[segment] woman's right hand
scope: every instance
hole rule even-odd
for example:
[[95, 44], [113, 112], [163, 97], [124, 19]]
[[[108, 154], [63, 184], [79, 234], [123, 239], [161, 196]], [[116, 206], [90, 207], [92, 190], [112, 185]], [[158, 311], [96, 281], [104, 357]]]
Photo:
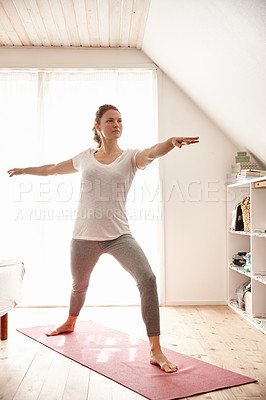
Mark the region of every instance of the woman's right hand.
[[10, 170], [6, 172], [10, 175], [8, 176], [11, 177], [15, 175], [20, 175], [24, 173], [24, 172], [23, 168], [12, 168], [14, 169], [10, 169]]

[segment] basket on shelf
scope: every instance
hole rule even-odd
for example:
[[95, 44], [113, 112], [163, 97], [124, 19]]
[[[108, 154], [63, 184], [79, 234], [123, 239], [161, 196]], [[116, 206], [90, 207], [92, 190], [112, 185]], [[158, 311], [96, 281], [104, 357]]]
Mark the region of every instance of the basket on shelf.
[[246, 232], [250, 232], [250, 196], [247, 196], [243, 198], [241, 205], [243, 219], [244, 227], [244, 231]]

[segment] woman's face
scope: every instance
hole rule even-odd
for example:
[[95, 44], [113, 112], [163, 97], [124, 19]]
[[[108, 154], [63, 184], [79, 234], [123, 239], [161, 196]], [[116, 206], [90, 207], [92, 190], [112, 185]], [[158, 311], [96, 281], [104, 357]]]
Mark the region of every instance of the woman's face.
[[122, 119], [120, 114], [118, 111], [114, 110], [107, 110], [103, 115], [100, 121], [100, 124], [95, 124], [96, 129], [100, 132], [103, 137], [104, 138], [108, 140], [114, 139], [118, 139], [121, 136], [123, 127], [122, 123]]

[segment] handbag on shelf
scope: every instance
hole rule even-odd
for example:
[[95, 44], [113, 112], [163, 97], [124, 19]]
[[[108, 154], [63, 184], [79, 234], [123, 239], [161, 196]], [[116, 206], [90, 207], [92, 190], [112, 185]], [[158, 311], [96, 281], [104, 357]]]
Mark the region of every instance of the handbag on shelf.
[[244, 230], [246, 232], [250, 232], [250, 196], [245, 196], [247, 197], [244, 197], [241, 203], [242, 214], [243, 218]]
[[241, 202], [235, 206], [235, 208], [232, 214], [232, 222], [231, 229], [234, 231], [242, 231], [244, 227], [243, 220], [242, 210], [241, 206]]

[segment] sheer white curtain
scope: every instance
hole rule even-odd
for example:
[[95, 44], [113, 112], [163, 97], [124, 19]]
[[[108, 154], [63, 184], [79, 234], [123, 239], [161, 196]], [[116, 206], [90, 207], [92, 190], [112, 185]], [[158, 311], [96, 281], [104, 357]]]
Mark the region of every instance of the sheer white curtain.
[[[0, 90], [1, 170], [0, 174], [1, 186], [1, 258], [18, 258], [25, 262], [26, 270], [23, 305], [68, 305], [71, 283], [69, 256], [69, 247], [79, 192], [80, 174], [48, 177], [20, 176], [9, 178], [6, 172], [9, 168], [35, 166], [63, 161], [90, 147], [95, 147], [92, 131], [95, 113], [100, 105], [107, 103], [116, 105], [121, 112], [125, 128], [119, 145], [123, 148], [144, 148], [157, 142], [156, 90], [156, 79], [155, 72], [150, 70], [95, 70], [76, 72], [33, 71], [25, 72], [0, 72]], [[129, 196], [128, 207], [128, 215], [132, 233], [144, 250], [157, 276], [159, 271], [158, 250], [158, 222], [160, 218], [157, 163], [153, 163], [144, 171], [138, 171]], [[135, 282], [111, 256], [102, 256], [93, 273], [86, 301], [87, 304], [139, 304], [139, 297]]]

